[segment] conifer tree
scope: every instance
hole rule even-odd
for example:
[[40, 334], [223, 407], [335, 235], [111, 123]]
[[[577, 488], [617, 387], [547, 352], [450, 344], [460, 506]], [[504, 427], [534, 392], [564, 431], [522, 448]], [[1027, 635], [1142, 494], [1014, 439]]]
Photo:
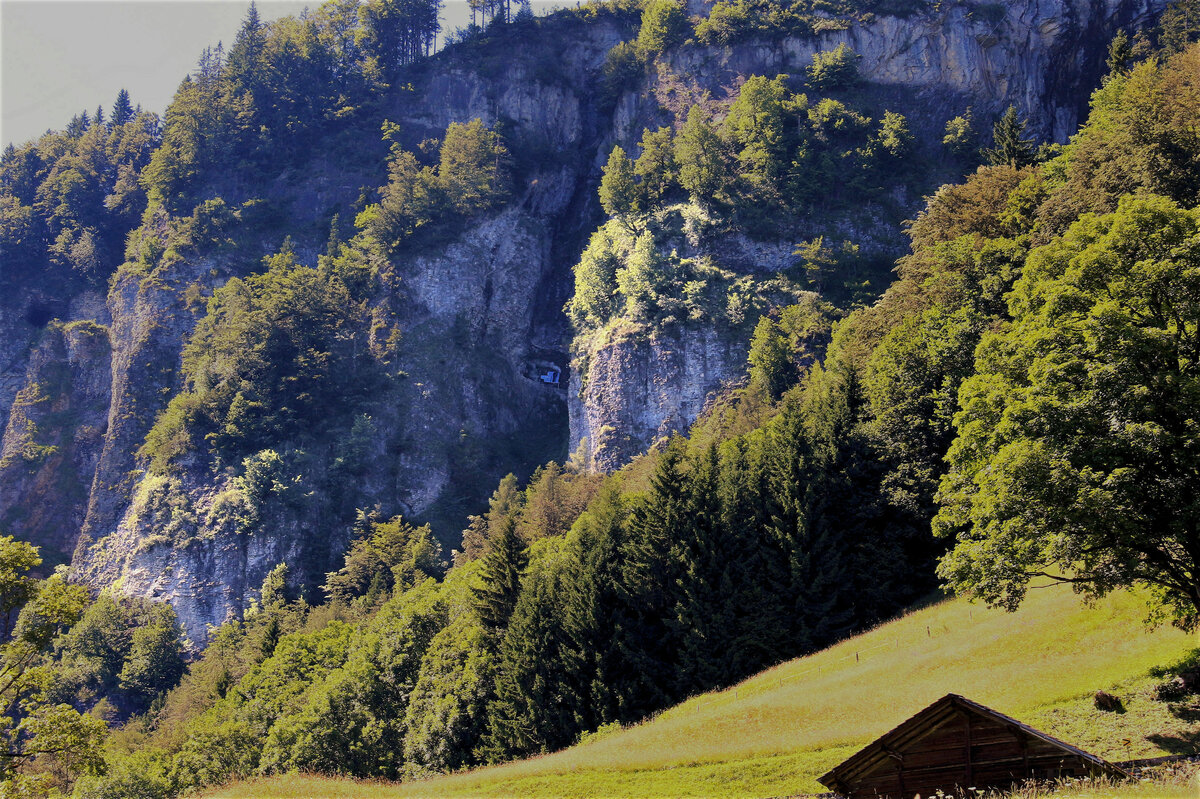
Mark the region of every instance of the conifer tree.
[[1194, 41], [1200, 28], [1200, 0], [1178, 0], [1169, 6], [1162, 16], [1159, 28], [1159, 43], [1165, 55], [1173, 55], [1184, 51], [1190, 42]]
[[1030, 165], [1034, 160], [1034, 141], [1023, 137], [1026, 124], [1019, 116], [1014, 106], [1010, 105], [1006, 112], [996, 124], [993, 130], [994, 147], [984, 152], [991, 166], [1006, 165], [1019, 168]]
[[733, 590], [726, 600], [729, 606], [728, 614], [737, 621], [736, 634], [727, 646], [726, 665], [731, 678], [736, 679], [776, 662], [790, 653], [787, 636], [790, 613], [781, 598], [788, 596], [790, 585], [787, 555], [770, 533], [769, 475], [763, 438], [760, 434], [751, 440], [735, 439], [722, 454], [718, 489], [722, 514], [722, 531], [729, 543]]
[[269, 659], [273, 655], [281, 636], [281, 627], [277, 616], [273, 614], [269, 619], [263, 633], [260, 644], [260, 653], [263, 660]]
[[738, 554], [731, 538], [723, 527], [718, 488], [718, 459], [715, 443], [701, 456], [689, 475], [687, 490], [687, 512], [671, 553], [678, 574], [673, 619], [679, 644], [678, 662], [675, 674], [675, 696], [684, 696], [719, 685], [727, 684], [733, 676], [727, 658], [737, 638], [741, 620], [733, 615], [730, 601], [738, 589], [734, 568]]
[[494, 633], [502, 631], [508, 624], [521, 591], [522, 574], [528, 563], [527, 551], [517, 532], [515, 517], [509, 516], [503, 523], [499, 536], [490, 542], [490, 551], [484, 559], [480, 574], [484, 585], [474, 589], [475, 608], [484, 626]]
[[628, 659], [632, 679], [623, 687], [622, 706], [635, 715], [661, 707], [671, 698], [670, 683], [678, 648], [671, 621], [675, 613], [676, 559], [672, 554], [679, 532], [685, 527], [688, 510], [687, 485], [682, 467], [684, 443], [678, 436], [668, 445], [651, 480], [651, 491], [632, 506], [628, 526], [628, 534], [621, 552], [623, 561], [617, 590], [628, 618], [624, 628], [618, 631], [614, 645], [621, 648]]
[[1124, 30], [1119, 30], [1110, 43], [1106, 63], [1110, 74], [1115, 74], [1123, 72], [1128, 69], [1133, 59], [1133, 47], [1128, 36]]
[[227, 75], [231, 81], [243, 88], [247, 88], [257, 93], [263, 83], [265, 64], [264, 54], [266, 46], [267, 32], [261, 20], [255, 4], [252, 0], [226, 60]]
[[583, 698], [567, 686], [565, 662], [568, 644], [562, 623], [562, 575], [551, 567], [544, 567], [531, 574], [511, 614], [511, 619], [500, 645], [494, 698], [488, 707], [488, 729], [482, 747], [483, 759], [492, 762], [562, 748], [573, 740], [579, 728], [576, 711]]
[[803, 430], [803, 421], [794, 407], [786, 406], [771, 439], [768, 536], [786, 557], [787, 569], [783, 594], [788, 611], [787, 635], [789, 648], [795, 653], [812, 650], [815, 640], [803, 579], [809, 570], [811, 554], [808, 545], [808, 507], [811, 500], [810, 465]]
[[489, 542], [499, 535], [505, 520], [519, 512], [523, 504], [523, 495], [515, 475], [509, 472], [500, 482], [490, 498], [488, 511], [480, 516], [471, 516], [463, 538], [463, 554], [466, 559], [471, 560], [484, 555], [489, 551]]
[[86, 111], [81, 115], [76, 115], [70, 120], [65, 129], [65, 134], [70, 138], [78, 138], [87, 130], [88, 124], [88, 117]]
[[620, 639], [618, 633], [626, 627], [630, 609], [621, 601], [618, 586], [628, 510], [615, 480], [608, 480], [573, 528], [578, 536], [573, 545], [575, 570], [565, 587], [563, 622], [570, 649], [570, 680], [583, 698], [580, 727], [590, 729], [615, 720], [631, 721], [637, 716], [625, 712], [622, 700], [629, 692], [625, 687], [636, 676], [622, 648], [613, 644]]
[[111, 126], [116, 127], [126, 124], [133, 118], [134, 112], [128, 91], [123, 88], [118, 93], [112, 111], [110, 118]]

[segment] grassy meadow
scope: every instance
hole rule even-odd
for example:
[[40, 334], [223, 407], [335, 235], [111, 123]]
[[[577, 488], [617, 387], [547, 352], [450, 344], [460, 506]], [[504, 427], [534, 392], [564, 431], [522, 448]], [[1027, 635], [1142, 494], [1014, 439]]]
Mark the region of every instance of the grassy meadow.
[[[815, 777], [947, 692], [959, 693], [1107, 758], [1119, 760], [1195, 751], [1200, 747], [1200, 707], [1174, 708], [1154, 700], [1155, 670], [1198, 655], [1199, 639], [1171, 628], [1146, 629], [1142, 601], [1128, 593], [1115, 594], [1089, 608], [1065, 586], [1032, 589], [1023, 608], [1012, 614], [954, 599], [927, 607], [815, 654], [781, 664], [728, 689], [692, 698], [635, 727], [599, 732], [567, 750], [527, 760], [421, 782], [390, 784], [291, 775], [236, 784], [204, 795], [210, 799], [240, 797], [306, 797], [325, 799], [426, 796], [553, 797], [679, 796], [775, 797], [823, 791]], [[1125, 713], [1096, 711], [1090, 697], [1099, 688], [1120, 696]], [[1130, 793], [1135, 797], [1193, 795], [1167, 786], [1162, 794]]]

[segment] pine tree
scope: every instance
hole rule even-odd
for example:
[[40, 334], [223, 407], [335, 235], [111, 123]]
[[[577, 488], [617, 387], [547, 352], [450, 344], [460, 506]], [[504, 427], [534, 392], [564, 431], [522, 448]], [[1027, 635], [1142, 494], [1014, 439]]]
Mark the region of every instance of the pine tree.
[[521, 591], [522, 574], [528, 563], [527, 551], [517, 532], [515, 517], [510, 516], [503, 521], [499, 536], [490, 542], [490, 551], [484, 559], [480, 574], [483, 582], [482, 586], [474, 589], [475, 608], [484, 626], [493, 633], [501, 632], [508, 624]]
[[626, 626], [628, 609], [620, 600], [618, 586], [628, 510], [615, 480], [608, 480], [573, 528], [577, 537], [573, 543], [575, 570], [566, 584], [563, 617], [564, 631], [569, 642], [568, 679], [582, 698], [579, 726], [587, 730], [616, 720], [627, 721], [637, 717], [623, 712], [621, 698], [628, 693], [624, 687], [637, 679], [621, 648], [613, 645]]
[[685, 442], [677, 436], [667, 447], [652, 478], [650, 493], [632, 505], [628, 525], [628, 533], [621, 553], [623, 561], [617, 588], [626, 622], [613, 641], [628, 662], [630, 678], [618, 699], [624, 711], [635, 718], [663, 706], [672, 698], [671, 679], [678, 650], [673, 623], [675, 612], [676, 560], [671, 553], [680, 532], [685, 527], [688, 508], [687, 484], [682, 470]]
[[1126, 71], [1132, 63], [1133, 57], [1133, 46], [1124, 30], [1119, 30], [1110, 43], [1106, 62], [1109, 74], [1117, 74]]
[[718, 492], [719, 470], [717, 452], [713, 443], [694, 466], [688, 480], [687, 509], [677, 541], [671, 552], [678, 575], [675, 593], [673, 621], [678, 642], [678, 662], [674, 676], [676, 696], [685, 696], [727, 683], [735, 676], [730, 669], [729, 654], [739, 636], [740, 619], [733, 615], [732, 599], [738, 589], [734, 569], [738, 553], [722, 524], [723, 516]]
[[1031, 165], [1034, 160], [1034, 144], [1032, 139], [1023, 138], [1026, 124], [1019, 116], [1014, 106], [1010, 105], [1006, 112], [996, 124], [993, 130], [994, 148], [985, 151], [985, 156], [991, 165], [1007, 165], [1017, 168]]
[[114, 103], [110, 119], [111, 125], [117, 127], [125, 124], [131, 120], [134, 116], [134, 111], [132, 107], [129, 94], [127, 90], [123, 88], [119, 91]]

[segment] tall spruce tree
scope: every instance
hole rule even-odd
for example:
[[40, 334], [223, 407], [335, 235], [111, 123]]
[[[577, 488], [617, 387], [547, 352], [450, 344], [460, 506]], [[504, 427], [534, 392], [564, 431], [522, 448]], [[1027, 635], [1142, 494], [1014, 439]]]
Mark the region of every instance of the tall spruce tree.
[[585, 700], [579, 721], [582, 729], [591, 729], [614, 720], [629, 721], [637, 717], [626, 712], [623, 699], [628, 693], [626, 686], [637, 681], [623, 648], [615, 645], [628, 623], [629, 609], [621, 600], [618, 587], [628, 511], [616, 481], [610, 480], [602, 488], [587, 510], [576, 523], [572, 551], [575, 570], [566, 586], [563, 621], [571, 652], [568, 664], [573, 671], [572, 680]]
[[238, 33], [226, 59], [226, 75], [238, 88], [251, 90], [257, 95], [262, 90], [267, 66], [265, 56], [267, 37], [267, 31], [262, 22], [255, 3], [251, 2]]
[[679, 642], [678, 661], [675, 674], [675, 696], [684, 696], [730, 682], [735, 676], [727, 659], [738, 638], [742, 620], [734, 615], [731, 601], [738, 589], [739, 581], [735, 572], [738, 553], [722, 524], [722, 513], [718, 488], [719, 470], [716, 444], [709, 447], [692, 468], [688, 481], [687, 511], [671, 552], [678, 573], [674, 613], [675, 634]]
[[503, 521], [499, 536], [490, 542], [490, 549], [484, 560], [480, 573], [483, 582], [482, 586], [474, 589], [475, 607], [484, 627], [497, 634], [507, 626], [521, 592], [522, 574], [528, 563], [528, 555], [524, 544], [517, 533], [515, 517], [510, 516]]
[[129, 93], [126, 89], [122, 88], [119, 92], [114, 103], [110, 117], [110, 124], [114, 127], [118, 127], [127, 123], [134, 117], [134, 110], [131, 104]]
[[788, 607], [787, 646], [792, 653], [811, 651], [817, 637], [812, 627], [812, 611], [809, 600], [809, 592], [805, 580], [811, 569], [808, 508], [812, 500], [811, 463], [802, 418], [793, 405], [787, 405], [780, 417], [771, 439], [769, 504], [770, 510], [769, 535], [775, 546], [782, 550], [787, 560], [787, 572], [783, 603]]
[[1119, 30], [1110, 43], [1106, 63], [1110, 74], [1116, 74], [1126, 72], [1133, 60], [1133, 47], [1128, 36], [1124, 30]]
[[651, 480], [650, 493], [634, 501], [628, 524], [628, 535], [621, 552], [623, 560], [618, 589], [627, 619], [625, 627], [618, 631], [614, 646], [620, 647], [628, 661], [632, 678], [624, 687], [623, 706], [635, 716], [660, 708], [672, 700], [671, 681], [679, 645], [671, 621], [675, 611], [675, 588], [678, 577], [677, 562], [671, 553], [680, 531], [684, 528], [689, 508], [687, 484], [683, 469], [684, 440], [676, 437], [668, 445]]
[[561, 563], [543, 563], [530, 574], [511, 615], [511, 620], [500, 645], [494, 698], [488, 709], [488, 728], [482, 747], [483, 760], [494, 762], [561, 748], [571, 743], [579, 730], [578, 706], [587, 699], [579, 695], [569, 679], [570, 648], [562, 620], [564, 570]]
[[737, 620], [736, 638], [728, 645], [726, 659], [730, 674], [740, 677], [777, 662], [789, 652], [787, 633], [790, 615], [783, 600], [791, 589], [787, 553], [770, 533], [769, 472], [763, 436], [757, 435], [750, 439], [734, 439], [723, 451], [718, 489], [722, 514], [722, 530], [734, 554], [728, 567], [733, 571], [733, 591], [727, 599], [730, 615]]
[[1010, 106], [993, 128], [993, 147], [984, 153], [991, 166], [1008, 165], [1018, 169], [1033, 163], [1035, 150], [1033, 140], [1024, 137], [1026, 123], [1020, 117], [1014, 106]]

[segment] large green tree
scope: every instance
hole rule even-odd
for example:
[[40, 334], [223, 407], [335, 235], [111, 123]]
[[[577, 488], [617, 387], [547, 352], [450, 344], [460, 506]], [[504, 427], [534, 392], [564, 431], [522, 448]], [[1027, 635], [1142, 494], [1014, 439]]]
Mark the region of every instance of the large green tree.
[[951, 471], [941, 485], [942, 509], [935, 521], [935, 530], [958, 541], [938, 570], [952, 587], [1014, 609], [1035, 577], [1070, 583], [1094, 596], [1126, 585], [1144, 585], [1154, 593], [1158, 613], [1189, 629], [1200, 623], [1200, 367], [1200, 211], [1183, 209], [1163, 197], [1126, 198], [1114, 214], [1080, 219], [1062, 238], [1033, 252], [1010, 299], [1013, 325], [984, 339], [977, 354], [977, 374], [962, 385], [956, 437], [949, 454]]
[[37, 664], [58, 634], [78, 620], [88, 599], [84, 588], [68, 583], [59, 572], [47, 579], [30, 582], [24, 574], [41, 562], [34, 547], [7, 536], [0, 537], [0, 561], [7, 571], [0, 580], [0, 608], [21, 608], [9, 639], [0, 644], [0, 796], [36, 796], [44, 793], [51, 780], [47, 767], [72, 777], [82, 773], [95, 773], [104, 769], [100, 749], [105, 733], [103, 721], [80, 713], [70, 704], [54, 701], [46, 690], [46, 674]]
[[522, 575], [528, 563], [528, 551], [517, 533], [515, 517], [511, 516], [503, 521], [500, 532], [491, 542], [490, 552], [485, 556], [480, 572], [482, 585], [474, 589], [475, 608], [485, 628], [494, 633], [502, 631], [507, 626], [522, 589]]
[[639, 207], [638, 188], [634, 178], [634, 164], [618, 144], [613, 150], [605, 166], [598, 191], [602, 207], [607, 215], [621, 218], [636, 211]]

